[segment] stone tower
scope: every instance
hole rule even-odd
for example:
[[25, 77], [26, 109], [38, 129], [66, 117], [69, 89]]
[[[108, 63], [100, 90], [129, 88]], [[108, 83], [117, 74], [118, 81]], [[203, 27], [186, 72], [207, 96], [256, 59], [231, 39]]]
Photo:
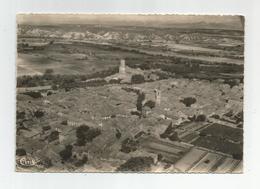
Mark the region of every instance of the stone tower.
[[121, 59], [120, 62], [119, 73], [121, 74], [125, 74], [126, 72], [125, 64], [125, 60], [123, 59]]
[[161, 101], [161, 92], [160, 88], [158, 89], [156, 89], [154, 90], [155, 94], [155, 101], [156, 105], [160, 105]]

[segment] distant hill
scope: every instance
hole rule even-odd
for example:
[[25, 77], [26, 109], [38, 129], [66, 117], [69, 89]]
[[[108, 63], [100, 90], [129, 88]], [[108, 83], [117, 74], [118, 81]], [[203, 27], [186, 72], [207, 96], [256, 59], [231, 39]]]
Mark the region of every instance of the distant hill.
[[17, 33], [19, 37], [32, 37], [55, 38], [60, 38], [70, 40], [94, 40], [103, 41], [118, 42], [122, 41], [127, 42], [164, 41], [164, 42], [171, 41], [175, 43], [181, 42], [196, 41], [203, 40], [218, 41], [218, 40], [223, 42], [223, 38], [229, 38], [229, 40], [235, 39], [239, 38], [239, 40], [243, 40], [243, 31], [237, 30], [232, 30], [220, 29], [221, 24], [213, 24], [212, 27], [218, 27], [218, 29], [211, 29], [211, 26], [204, 22], [201, 22], [197, 24], [190, 24], [188, 29], [186, 24], [179, 24], [174, 28], [161, 28], [135, 26], [110, 26], [88, 25], [70, 25], [72, 24], [48, 25], [41, 26], [35, 25], [19, 25]]
[[17, 24], [42, 25], [49, 25], [70, 24], [79, 25], [90, 24], [94, 24], [102, 26], [133, 26], [152, 27], [175, 28], [183, 28], [218, 29], [222, 29], [243, 30], [244, 21], [244, 17], [240, 16], [233, 16], [227, 15], [223, 16], [215, 15], [180, 15], [168, 14], [164, 15], [156, 14], [145, 15], [137, 14], [134, 15], [128, 14], [68, 14], [19, 14], [17, 17]]

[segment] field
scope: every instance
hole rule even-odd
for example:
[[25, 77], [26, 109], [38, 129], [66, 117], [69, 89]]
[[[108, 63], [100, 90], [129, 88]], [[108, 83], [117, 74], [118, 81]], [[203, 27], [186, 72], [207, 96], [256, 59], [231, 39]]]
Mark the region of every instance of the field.
[[109, 50], [94, 47], [91, 45], [87, 45], [79, 43], [74, 44], [60, 43], [55, 44], [46, 46], [43, 50], [37, 50], [32, 53], [23, 52], [18, 54], [17, 61], [17, 70], [18, 76], [27, 75], [33, 75], [37, 74], [41, 75], [44, 74], [46, 69], [51, 69], [55, 70], [55, 74], [88, 74], [96, 72], [101, 70], [105, 70], [112, 66], [118, 65], [118, 60], [122, 57], [126, 56], [131, 58], [132, 57], [139, 57], [135, 53]]
[[217, 124], [214, 124], [201, 131], [202, 136], [192, 143], [197, 146], [201, 146], [207, 148], [225, 153], [233, 155], [239, 154], [242, 152], [243, 144], [243, 130], [239, 129], [236, 129], [229, 127]]

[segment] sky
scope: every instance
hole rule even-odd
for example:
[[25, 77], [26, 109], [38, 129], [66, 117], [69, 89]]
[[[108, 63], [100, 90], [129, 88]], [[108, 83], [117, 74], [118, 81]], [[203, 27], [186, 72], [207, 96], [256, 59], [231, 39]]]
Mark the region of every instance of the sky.
[[243, 28], [241, 18], [240, 16], [233, 16], [201, 15], [155, 15], [156, 14], [148, 15], [136, 15], [130, 14], [126, 15], [114, 14], [17, 14], [17, 23], [20, 24], [45, 25], [62, 24], [90, 24], [113, 25], [120, 25], [143, 26], [151, 26], [168, 27], [172, 27], [175, 25], [185, 25], [191, 24], [196, 25], [198, 22], [202, 26], [214, 27], [218, 28], [220, 27], [225, 28], [241, 29]]

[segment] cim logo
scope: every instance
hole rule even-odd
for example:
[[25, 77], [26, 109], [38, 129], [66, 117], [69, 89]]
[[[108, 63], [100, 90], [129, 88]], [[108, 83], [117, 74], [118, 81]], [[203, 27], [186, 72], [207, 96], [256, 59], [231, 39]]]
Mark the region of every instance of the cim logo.
[[36, 160], [33, 158], [29, 156], [24, 156], [26, 157], [22, 157], [19, 161], [20, 165], [27, 167], [31, 167], [36, 165]]

